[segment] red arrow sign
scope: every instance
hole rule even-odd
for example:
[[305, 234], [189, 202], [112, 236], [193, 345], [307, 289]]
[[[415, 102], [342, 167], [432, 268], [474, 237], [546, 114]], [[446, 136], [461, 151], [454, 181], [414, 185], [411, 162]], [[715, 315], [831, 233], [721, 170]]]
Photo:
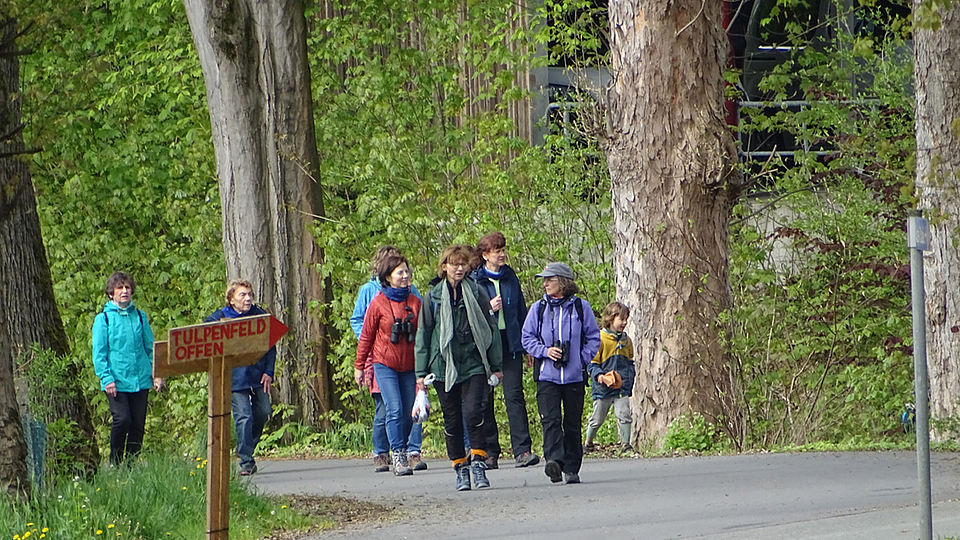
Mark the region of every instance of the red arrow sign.
[[155, 343], [154, 368], [154, 376], [160, 377], [205, 371], [209, 370], [210, 360], [222, 358], [231, 368], [251, 364], [260, 359], [289, 329], [271, 314], [265, 314], [256, 316], [225, 319], [215, 322], [172, 329], [167, 342], [159, 342]]

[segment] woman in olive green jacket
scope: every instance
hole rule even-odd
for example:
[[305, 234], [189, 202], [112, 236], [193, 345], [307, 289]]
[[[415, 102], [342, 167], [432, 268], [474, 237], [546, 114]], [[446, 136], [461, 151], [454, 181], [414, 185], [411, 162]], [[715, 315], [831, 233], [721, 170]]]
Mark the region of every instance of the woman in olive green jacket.
[[[489, 384], [497, 384], [502, 376], [502, 354], [497, 325], [487, 293], [468, 276], [473, 255], [471, 249], [462, 245], [452, 245], [442, 252], [438, 269], [441, 281], [432, 287], [422, 303], [415, 353], [418, 388], [424, 388], [424, 378], [431, 373], [437, 378], [434, 384], [443, 413], [447, 453], [457, 474], [457, 490], [471, 490], [471, 472], [476, 488], [490, 487], [486, 475], [483, 418], [486, 402], [490, 395]], [[472, 446], [469, 464], [464, 447], [464, 418]]]

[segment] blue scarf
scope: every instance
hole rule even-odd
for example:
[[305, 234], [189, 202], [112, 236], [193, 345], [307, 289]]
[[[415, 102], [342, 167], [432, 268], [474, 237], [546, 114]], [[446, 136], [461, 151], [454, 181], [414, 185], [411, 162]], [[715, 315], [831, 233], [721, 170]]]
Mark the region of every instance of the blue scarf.
[[503, 274], [504, 266], [501, 266], [499, 272], [493, 272], [489, 270], [486, 266], [480, 266], [482, 271], [487, 277], [491, 279], [498, 280], [502, 278]]
[[395, 302], [404, 302], [410, 293], [411, 287], [397, 288], [386, 286], [381, 288], [381, 290], [388, 299]]

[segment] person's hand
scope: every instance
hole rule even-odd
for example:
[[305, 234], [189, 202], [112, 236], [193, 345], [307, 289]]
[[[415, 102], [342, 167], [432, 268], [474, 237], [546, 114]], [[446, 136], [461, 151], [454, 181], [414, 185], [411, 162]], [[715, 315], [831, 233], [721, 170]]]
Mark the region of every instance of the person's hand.
[[116, 397], [117, 394], [116, 385], [113, 381], [105, 386], [104, 390], [107, 395], [111, 397]]
[[164, 383], [163, 379], [159, 377], [155, 377], [153, 380], [153, 386], [154, 390], [158, 392], [163, 388], [164, 384]]
[[426, 386], [424, 380], [424, 378], [417, 378], [416, 383], [416, 387], [417, 391], [426, 390]]
[[605, 386], [602, 379], [602, 374], [596, 377], [596, 382], [598, 382], [600, 384]]
[[501, 383], [503, 380], [503, 375], [502, 371], [497, 371], [499, 372], [493, 372], [492, 375], [496, 376]]
[[549, 347], [547, 350], [547, 357], [553, 360], [557, 361], [562, 359], [563, 352], [561, 348], [555, 347]]
[[356, 383], [359, 388], [364, 387], [364, 374], [363, 370], [355, 368], [354, 377]]
[[264, 373], [261, 378], [261, 382], [263, 389], [265, 393], [269, 394], [273, 378], [269, 374]]
[[498, 312], [502, 307], [502, 299], [501, 295], [497, 295], [497, 296], [491, 299], [490, 302], [491, 310], [494, 312]]

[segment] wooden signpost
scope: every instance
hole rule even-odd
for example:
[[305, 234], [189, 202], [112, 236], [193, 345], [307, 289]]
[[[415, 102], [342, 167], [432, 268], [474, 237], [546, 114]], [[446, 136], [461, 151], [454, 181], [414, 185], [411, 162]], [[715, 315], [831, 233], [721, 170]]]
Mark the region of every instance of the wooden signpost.
[[229, 485], [231, 428], [230, 424], [232, 368], [253, 364], [269, 351], [289, 329], [271, 314], [255, 316], [226, 319], [216, 322], [171, 329], [168, 340], [154, 344], [154, 377], [164, 377], [204, 371], [208, 371], [209, 405], [207, 475], [207, 540], [229, 540]]

